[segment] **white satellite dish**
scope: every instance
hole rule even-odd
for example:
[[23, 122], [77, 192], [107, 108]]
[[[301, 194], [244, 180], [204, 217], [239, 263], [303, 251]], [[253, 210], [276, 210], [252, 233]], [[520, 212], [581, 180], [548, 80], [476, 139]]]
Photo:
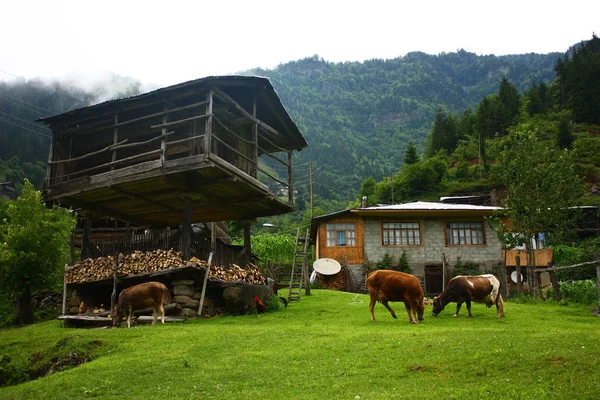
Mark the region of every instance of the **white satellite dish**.
[[322, 258], [317, 260], [313, 263], [313, 267], [315, 271], [323, 275], [332, 275], [336, 274], [341, 271], [341, 266], [339, 262], [333, 259], [329, 258]]
[[[515, 271], [514, 270], [511, 274], [511, 280], [516, 283], [517, 283], [517, 272]], [[523, 276], [524, 275], [520, 274], [520, 280], [523, 284]]]

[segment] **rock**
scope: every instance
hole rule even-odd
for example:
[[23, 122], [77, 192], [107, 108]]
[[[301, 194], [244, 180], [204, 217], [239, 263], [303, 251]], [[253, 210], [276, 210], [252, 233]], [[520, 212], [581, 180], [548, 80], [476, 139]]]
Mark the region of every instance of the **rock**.
[[173, 295], [176, 296], [191, 296], [194, 292], [194, 288], [186, 285], [176, 285], [174, 286], [173, 287]]
[[174, 296], [173, 301], [182, 305], [182, 307], [187, 308], [193, 308], [198, 309], [199, 305], [199, 301], [192, 298], [188, 296]]
[[256, 306], [254, 302], [254, 297], [258, 295], [265, 304], [272, 298], [274, 293], [272, 288], [264, 285], [241, 285], [228, 287], [223, 291], [223, 296], [228, 313], [233, 315], [248, 314], [256, 313]]
[[177, 286], [182, 285], [189, 286], [193, 286], [195, 282], [192, 280], [175, 280], [171, 282], [172, 287], [173, 286]]
[[198, 316], [197, 309], [187, 308], [183, 308], [180, 314], [183, 317], [190, 318], [194, 318]]
[[192, 298], [196, 299], [200, 299], [202, 293], [201, 289], [200, 291], [196, 291], [192, 294]]

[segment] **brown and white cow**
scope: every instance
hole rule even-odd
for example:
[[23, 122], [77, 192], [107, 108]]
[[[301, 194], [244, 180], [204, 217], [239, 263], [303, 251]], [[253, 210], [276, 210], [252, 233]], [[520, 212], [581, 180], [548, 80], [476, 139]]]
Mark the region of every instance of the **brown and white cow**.
[[117, 305], [112, 314], [113, 322], [113, 326], [118, 326], [125, 317], [127, 320], [127, 327], [131, 327], [131, 322], [133, 311], [149, 307], [153, 307], [153, 320], [152, 325], [155, 325], [159, 314], [161, 317], [161, 323], [164, 324], [165, 313], [163, 303], [168, 290], [166, 286], [159, 282], [152, 281], [139, 284], [125, 289], [120, 293]]
[[379, 270], [369, 274], [366, 282], [368, 291], [370, 295], [370, 302], [369, 306], [372, 321], [375, 322], [374, 312], [374, 308], [376, 301], [381, 302], [389, 311], [393, 318], [397, 318], [395, 311], [388, 304], [389, 301], [403, 301], [409, 318], [409, 323], [417, 324], [417, 315], [419, 321], [423, 321], [424, 307], [424, 295], [418, 278], [413, 275], [390, 270]]
[[433, 299], [433, 316], [437, 316], [450, 302], [457, 302], [456, 312], [453, 317], [458, 317], [459, 312], [463, 302], [465, 303], [470, 317], [472, 317], [471, 310], [471, 302], [484, 303], [488, 308], [495, 304], [498, 318], [504, 317], [504, 305], [502, 297], [499, 292], [500, 288], [500, 282], [494, 275], [488, 274], [474, 276], [457, 276], [450, 280], [442, 293]]

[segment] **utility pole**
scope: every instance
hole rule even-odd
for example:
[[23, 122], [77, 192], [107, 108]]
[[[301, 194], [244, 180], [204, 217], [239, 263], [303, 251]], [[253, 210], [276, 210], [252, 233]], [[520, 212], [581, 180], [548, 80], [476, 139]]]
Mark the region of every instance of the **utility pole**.
[[312, 221], [313, 215], [313, 203], [314, 191], [313, 184], [314, 186], [313, 171], [313, 162], [311, 161], [309, 165], [310, 170], [309, 168], [310, 190], [310, 216]]

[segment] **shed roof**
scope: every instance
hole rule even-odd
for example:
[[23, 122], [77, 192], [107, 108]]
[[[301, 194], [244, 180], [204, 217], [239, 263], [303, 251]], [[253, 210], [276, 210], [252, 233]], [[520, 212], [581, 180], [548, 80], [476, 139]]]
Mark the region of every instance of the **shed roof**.
[[223, 89], [241, 104], [251, 102], [257, 89], [262, 89], [260, 97], [256, 99], [260, 110], [269, 110], [268, 114], [264, 112], [257, 117], [284, 135], [291, 146], [290, 150], [300, 150], [308, 145], [294, 122], [281, 102], [276, 92], [268, 78], [255, 76], [248, 76], [230, 75], [228, 76], [211, 76], [189, 81], [158, 89], [138, 95], [110, 100], [93, 105], [78, 108], [62, 113], [37, 119], [37, 121], [50, 125], [70, 123], [87, 117], [94, 114], [117, 111], [124, 107], [130, 107], [137, 103], [145, 102], [154, 98], [169, 97], [178, 93], [213, 87], [217, 87]]

